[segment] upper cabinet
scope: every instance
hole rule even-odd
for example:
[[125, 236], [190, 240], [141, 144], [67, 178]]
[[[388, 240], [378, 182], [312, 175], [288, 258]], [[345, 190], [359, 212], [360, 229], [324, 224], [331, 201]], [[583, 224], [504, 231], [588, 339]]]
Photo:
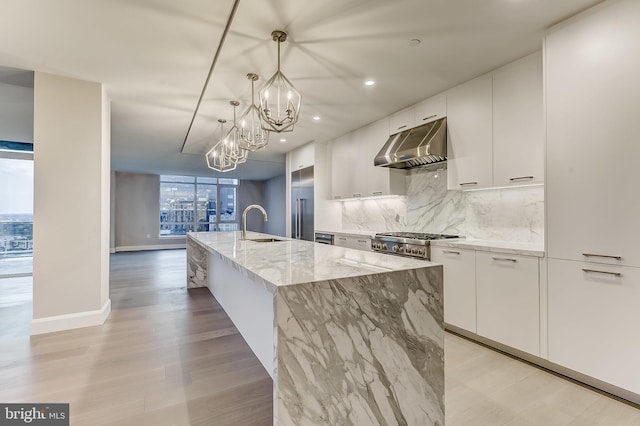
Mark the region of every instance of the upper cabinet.
[[491, 75], [486, 75], [470, 81], [451, 90], [447, 97], [447, 119], [448, 141], [447, 147], [448, 169], [448, 189], [460, 189], [492, 186], [492, 79]]
[[544, 140], [542, 94], [542, 57], [539, 51], [493, 72], [470, 81], [447, 92], [448, 162], [448, 189], [485, 188], [495, 186], [521, 185], [528, 183], [540, 183], [544, 181]]
[[527, 182], [536, 183], [543, 182], [544, 168], [542, 62], [542, 54], [539, 52], [508, 65], [493, 73], [493, 184], [503, 186]]
[[289, 164], [292, 171], [301, 169], [309, 166], [314, 165], [315, 154], [314, 143], [309, 143], [289, 152]]
[[382, 119], [349, 133], [335, 140], [330, 143], [332, 167], [332, 199], [342, 199], [389, 195], [406, 195], [406, 173], [402, 170], [374, 166], [374, 159], [388, 137], [389, 119]]
[[408, 129], [414, 127], [415, 123], [415, 111], [414, 107], [410, 107], [394, 114], [389, 117], [388, 124], [388, 135], [392, 135]]
[[428, 123], [447, 116], [447, 99], [446, 94], [441, 94], [425, 100], [415, 105], [414, 109], [415, 111], [414, 117], [415, 117], [414, 125], [417, 126]]

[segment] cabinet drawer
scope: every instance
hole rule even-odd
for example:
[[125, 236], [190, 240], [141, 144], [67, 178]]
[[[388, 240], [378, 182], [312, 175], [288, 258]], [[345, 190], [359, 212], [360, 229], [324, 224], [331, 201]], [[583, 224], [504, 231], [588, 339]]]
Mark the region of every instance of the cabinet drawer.
[[336, 235], [334, 239], [334, 244], [335, 246], [344, 247], [349, 247], [349, 239], [347, 238], [349, 237]]
[[477, 307], [477, 334], [498, 342], [526, 352], [538, 356], [540, 352], [540, 330], [538, 258], [534, 257], [482, 252], [476, 252]]
[[638, 394], [640, 394], [640, 369], [637, 364], [640, 359], [640, 340], [637, 336], [637, 328], [640, 323], [640, 269], [583, 262], [548, 259], [549, 360], [555, 363]]
[[444, 315], [445, 323], [476, 333], [476, 304], [475, 251], [455, 248], [431, 247], [431, 261], [443, 264], [444, 294]]

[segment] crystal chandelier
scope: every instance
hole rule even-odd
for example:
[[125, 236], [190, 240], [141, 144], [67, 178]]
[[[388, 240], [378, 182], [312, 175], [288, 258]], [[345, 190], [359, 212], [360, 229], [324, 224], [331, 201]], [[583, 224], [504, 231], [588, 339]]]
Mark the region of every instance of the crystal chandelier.
[[232, 105], [234, 110], [233, 117], [233, 125], [231, 129], [227, 134], [225, 141], [227, 145], [226, 156], [227, 160], [236, 164], [240, 164], [246, 162], [248, 157], [248, 151], [240, 146], [240, 132], [237, 126], [236, 115], [236, 107], [239, 105], [239, 101], [230, 101], [230, 105]]
[[259, 108], [255, 105], [254, 90], [254, 82], [259, 79], [258, 75], [254, 73], [250, 73], [246, 76], [251, 82], [251, 104], [244, 113], [240, 119], [240, 139], [238, 142], [241, 148], [254, 152], [264, 148], [268, 143], [270, 132], [262, 128], [262, 122]]
[[293, 131], [293, 126], [298, 120], [301, 101], [301, 95], [281, 71], [280, 62], [280, 44], [287, 40], [287, 34], [283, 31], [276, 30], [271, 33], [273, 40], [278, 43], [278, 54], [277, 71], [265, 84], [259, 91], [260, 107], [260, 111], [263, 121], [262, 125], [264, 130], [276, 132], [288, 132]]
[[221, 130], [221, 138], [205, 155], [208, 167], [219, 172], [225, 172], [234, 170], [238, 164], [228, 160], [228, 154], [229, 144], [224, 136], [224, 124], [227, 121], [223, 119], [218, 119]]

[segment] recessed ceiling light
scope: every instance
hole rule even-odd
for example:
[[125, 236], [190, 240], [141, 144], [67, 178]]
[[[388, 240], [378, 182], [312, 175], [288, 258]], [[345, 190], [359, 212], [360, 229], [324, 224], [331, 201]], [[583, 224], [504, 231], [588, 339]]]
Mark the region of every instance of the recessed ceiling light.
[[317, 121], [320, 120], [320, 116], [316, 115], [317, 116], [313, 116], [313, 120]]
[[375, 85], [375, 81], [370, 79], [368, 80], [366, 80], [364, 84], [367, 86], [371, 86]]
[[281, 142], [283, 143], [287, 141], [286, 140], [285, 138], [281, 138], [280, 141]]
[[421, 40], [416, 38], [409, 40], [408, 44], [412, 47], [418, 46], [421, 42]]

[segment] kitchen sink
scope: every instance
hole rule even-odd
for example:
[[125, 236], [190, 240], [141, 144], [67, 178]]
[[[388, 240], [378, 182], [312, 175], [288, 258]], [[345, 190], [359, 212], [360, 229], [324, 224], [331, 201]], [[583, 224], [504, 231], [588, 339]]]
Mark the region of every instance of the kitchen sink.
[[258, 238], [254, 239], [247, 239], [248, 241], [259, 242], [273, 242], [284, 241], [284, 240], [273, 238]]

